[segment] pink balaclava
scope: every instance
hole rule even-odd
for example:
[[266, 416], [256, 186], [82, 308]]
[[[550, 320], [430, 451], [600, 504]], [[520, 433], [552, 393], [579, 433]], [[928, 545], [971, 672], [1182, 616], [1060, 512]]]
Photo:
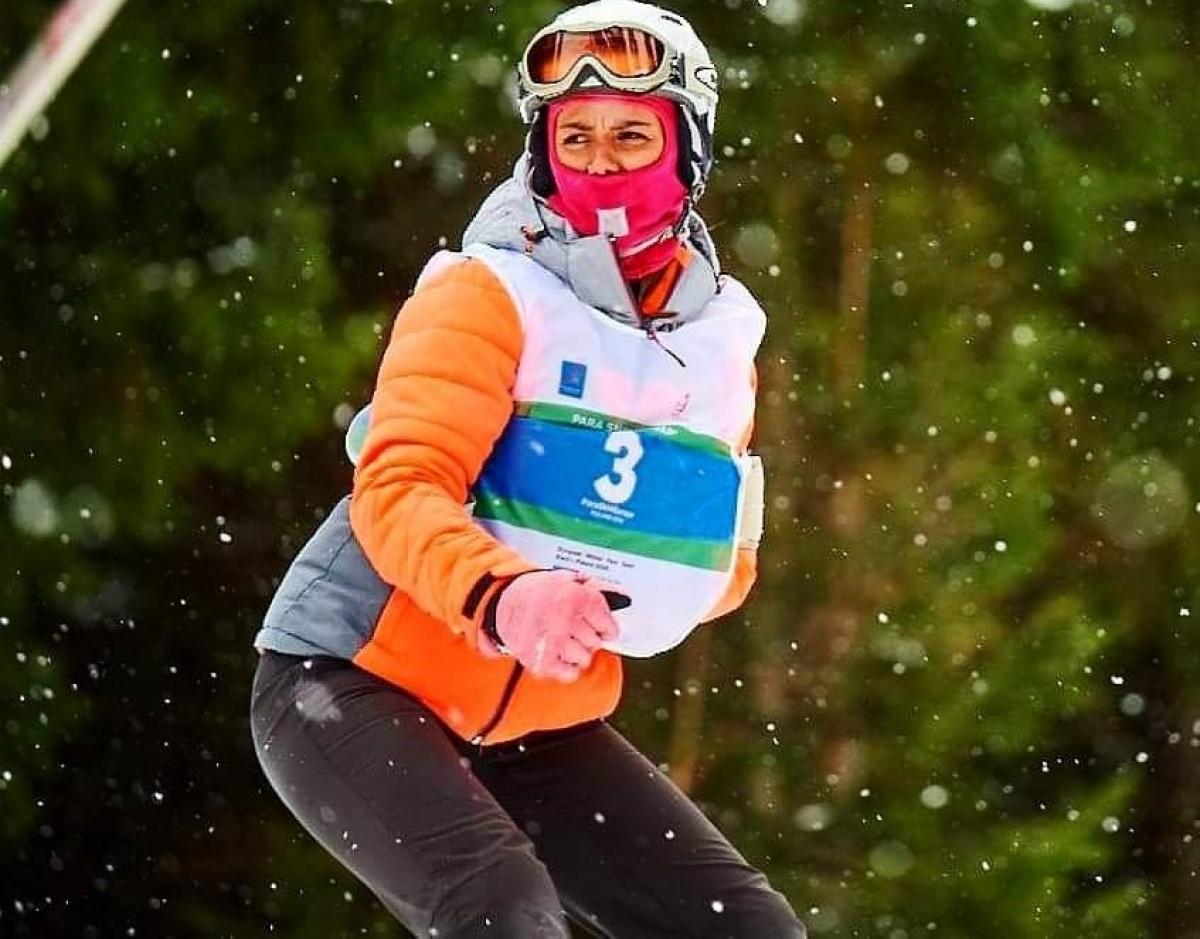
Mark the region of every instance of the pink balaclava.
[[[620, 269], [627, 280], [639, 279], [666, 266], [674, 256], [679, 243], [677, 238], [669, 236], [660, 241], [653, 241], [676, 224], [688, 193], [677, 172], [678, 150], [674, 103], [664, 98], [655, 96], [637, 96], [638, 102], [651, 108], [662, 124], [665, 148], [657, 161], [640, 169], [599, 175], [568, 168], [559, 162], [554, 144], [558, 119], [566, 102], [560, 99], [549, 103], [548, 146], [549, 164], [557, 191], [547, 200], [550, 207], [565, 218], [580, 235], [589, 236], [601, 233], [614, 235]], [[571, 101], [617, 99], [628, 100], [631, 96], [614, 93], [589, 93], [572, 96]]]

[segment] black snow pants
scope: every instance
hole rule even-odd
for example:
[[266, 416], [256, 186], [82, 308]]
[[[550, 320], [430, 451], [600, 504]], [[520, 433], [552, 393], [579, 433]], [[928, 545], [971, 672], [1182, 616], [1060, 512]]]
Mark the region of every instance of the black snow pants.
[[599, 720], [562, 730], [533, 733], [518, 741], [480, 748], [462, 741], [413, 696], [342, 659], [320, 656], [306, 658], [267, 651], [261, 656], [253, 682], [251, 721], [256, 753], [272, 786], [308, 833], [365, 884], [408, 930], [420, 937], [568, 938], [568, 916], [585, 934], [622, 939], [698, 937], [749, 939], [803, 939], [805, 930], [783, 897], [743, 858], [678, 788], [607, 723]]

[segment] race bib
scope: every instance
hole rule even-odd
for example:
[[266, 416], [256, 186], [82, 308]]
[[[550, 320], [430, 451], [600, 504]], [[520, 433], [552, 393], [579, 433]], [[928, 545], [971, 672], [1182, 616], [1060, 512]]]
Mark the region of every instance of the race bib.
[[716, 603], [727, 585], [735, 561], [739, 503], [744, 467], [724, 442], [677, 427], [644, 427], [565, 405], [521, 404], [493, 450], [474, 488], [474, 515], [482, 527], [540, 567], [578, 570], [618, 586], [631, 597], [633, 605], [615, 614], [622, 633], [608, 648], [629, 656], [654, 655], [678, 644]]

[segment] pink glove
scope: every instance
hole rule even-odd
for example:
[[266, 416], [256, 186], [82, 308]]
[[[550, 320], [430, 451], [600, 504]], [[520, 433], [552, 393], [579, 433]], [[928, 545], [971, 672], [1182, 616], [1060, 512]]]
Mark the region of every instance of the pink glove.
[[[535, 676], [572, 682], [589, 666], [594, 652], [602, 643], [616, 638], [619, 631], [601, 583], [585, 575], [565, 570], [532, 571], [514, 579], [500, 592], [495, 608], [495, 631], [505, 651], [511, 654]], [[622, 595], [607, 591], [617, 609], [628, 602]]]

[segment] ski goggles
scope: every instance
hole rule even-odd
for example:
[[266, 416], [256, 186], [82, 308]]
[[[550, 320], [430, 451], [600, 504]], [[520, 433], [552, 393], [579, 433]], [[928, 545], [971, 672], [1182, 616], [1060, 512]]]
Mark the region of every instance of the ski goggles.
[[523, 79], [531, 92], [543, 98], [557, 96], [574, 88], [588, 65], [600, 73], [605, 85], [620, 90], [647, 92], [664, 83], [669, 78], [672, 56], [665, 40], [640, 27], [609, 26], [585, 31], [550, 30], [535, 36], [527, 48], [519, 64]]

